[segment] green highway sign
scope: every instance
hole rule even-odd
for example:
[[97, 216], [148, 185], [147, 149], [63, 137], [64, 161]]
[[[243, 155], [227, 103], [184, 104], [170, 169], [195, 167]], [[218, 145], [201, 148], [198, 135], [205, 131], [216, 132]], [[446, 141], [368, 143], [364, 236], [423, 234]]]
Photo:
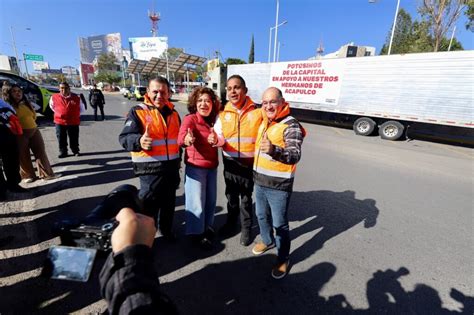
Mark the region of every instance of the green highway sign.
[[25, 60], [42, 61], [44, 61], [43, 55], [24, 54], [24, 56]]

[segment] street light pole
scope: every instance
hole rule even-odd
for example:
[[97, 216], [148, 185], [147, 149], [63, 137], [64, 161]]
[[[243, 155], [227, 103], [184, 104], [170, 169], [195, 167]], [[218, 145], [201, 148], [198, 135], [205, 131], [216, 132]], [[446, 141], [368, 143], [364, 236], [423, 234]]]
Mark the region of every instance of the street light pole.
[[274, 27], [270, 27], [269, 34], [269, 40], [268, 55], [268, 63], [270, 63], [271, 53], [271, 45], [272, 31]]
[[29, 79], [29, 75], [26, 61], [26, 56], [24, 52], [23, 54], [23, 60], [25, 65], [26, 77], [28, 79]]
[[278, 33], [278, 25], [279, 7], [279, 0], [277, 0], [276, 11], [275, 31], [274, 47], [273, 62], [275, 62], [276, 58], [276, 52], [277, 46], [276, 48], [277, 43]]
[[13, 27], [11, 26], [10, 25], [10, 30], [11, 34], [13, 47], [17, 62], [18, 67], [20, 71], [20, 76], [21, 74], [21, 69], [20, 62], [18, 56], [17, 47], [16, 49], [16, 44], [13, 31]]
[[[275, 30], [275, 25], [274, 27], [270, 27], [270, 29], [269, 33], [270, 33], [269, 37], [269, 41], [268, 58], [268, 63], [270, 63], [271, 53], [271, 44], [272, 32], [274, 28]], [[279, 27], [288, 23], [288, 21], [286, 20], [277, 25], [277, 27]], [[275, 60], [276, 59], [272, 60], [275, 61]]]
[[397, 21], [398, 13], [400, 2], [400, 0], [397, 0], [397, 5], [395, 14], [393, 24], [391, 35], [388, 51], [388, 55], [390, 55], [391, 51], [392, 44]]

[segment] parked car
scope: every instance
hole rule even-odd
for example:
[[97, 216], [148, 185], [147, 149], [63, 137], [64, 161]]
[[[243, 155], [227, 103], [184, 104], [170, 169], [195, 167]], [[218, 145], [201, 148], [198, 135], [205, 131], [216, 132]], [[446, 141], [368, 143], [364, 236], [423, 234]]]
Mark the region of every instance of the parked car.
[[131, 94], [131, 87], [124, 87], [126, 88], [122, 88], [120, 92], [122, 93], [123, 97], [128, 98], [130, 98]]
[[138, 101], [143, 100], [144, 100], [144, 95], [146, 94], [147, 90], [147, 88], [143, 86], [132, 86], [130, 89], [130, 96], [128, 96], [128, 99], [134, 99]]
[[19, 85], [22, 89], [24, 94], [30, 102], [34, 103], [39, 106], [34, 109], [39, 113], [49, 117], [53, 117], [53, 113], [49, 106], [49, 100], [52, 94], [59, 93], [59, 89], [55, 87], [45, 86], [41, 86], [29, 80], [19, 76], [11, 72], [0, 70], [0, 88], [2, 87], [5, 81], [15, 84]]

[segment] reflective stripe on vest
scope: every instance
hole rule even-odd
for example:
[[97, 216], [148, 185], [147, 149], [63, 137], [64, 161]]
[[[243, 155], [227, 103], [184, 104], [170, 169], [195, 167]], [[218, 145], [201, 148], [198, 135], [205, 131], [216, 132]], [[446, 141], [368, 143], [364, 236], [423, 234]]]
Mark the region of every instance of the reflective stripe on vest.
[[144, 150], [137, 152], [131, 152], [132, 160], [135, 163], [143, 163], [179, 159], [179, 146], [177, 141], [179, 130], [179, 115], [174, 110], [167, 118], [167, 122], [165, 122], [161, 114], [157, 108], [150, 108], [144, 104], [140, 104], [141, 109], [137, 109], [136, 113], [139, 120], [144, 129], [148, 126], [148, 130], [149, 136], [153, 139], [152, 142], [151, 150]]
[[169, 157], [168, 159], [168, 155], [164, 155], [144, 156], [136, 156], [132, 155], [132, 161], [135, 163], [153, 162], [158, 161], [165, 161], [169, 160], [178, 159], [179, 158], [179, 154], [172, 154], [174, 155], [169, 155]]
[[254, 156], [256, 136], [260, 124], [262, 120], [261, 109], [256, 109], [252, 100], [247, 96], [246, 101], [239, 114], [238, 110], [230, 103], [226, 105], [224, 110], [219, 114], [222, 125], [222, 129], [223, 135], [226, 140], [222, 148], [225, 156], [236, 158], [250, 158]]
[[285, 148], [284, 135], [285, 129], [289, 126], [283, 122], [286, 122], [293, 118], [289, 117], [278, 123], [274, 123], [265, 130], [265, 124], [261, 124], [257, 138], [254, 164], [253, 169], [258, 173], [269, 176], [274, 177], [290, 179], [294, 177], [296, 169], [296, 164], [291, 164], [291, 165], [282, 163], [273, 159], [270, 155], [260, 152], [260, 143], [265, 131], [268, 138], [272, 144]]
[[254, 157], [254, 152], [240, 152], [240, 153], [236, 151], [235, 152], [223, 151], [223, 155], [227, 157], [239, 158], [250, 158]]

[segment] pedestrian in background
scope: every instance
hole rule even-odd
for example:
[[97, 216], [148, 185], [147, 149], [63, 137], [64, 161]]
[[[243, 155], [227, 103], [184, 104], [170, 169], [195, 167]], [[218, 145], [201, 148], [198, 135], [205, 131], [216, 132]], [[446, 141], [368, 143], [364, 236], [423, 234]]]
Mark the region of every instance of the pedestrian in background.
[[82, 102], [84, 105], [85, 110], [87, 110], [87, 102], [83, 93], [79, 93], [80, 98]]
[[2, 161], [0, 169], [0, 201], [6, 200], [6, 191], [8, 190], [14, 192], [25, 192], [28, 191], [19, 185], [21, 180], [19, 171], [20, 167], [18, 146], [16, 137], [22, 135], [22, 129], [13, 107], [1, 99], [0, 100], [0, 157]]
[[254, 102], [247, 95], [247, 88], [244, 79], [238, 75], [232, 75], [227, 81], [227, 94], [229, 101], [226, 105], [223, 111], [219, 114], [220, 118], [216, 123], [215, 128], [216, 133], [225, 138], [225, 142], [223, 146], [223, 154], [224, 176], [226, 186], [225, 193], [228, 201], [227, 206], [228, 213], [226, 222], [219, 232], [222, 234], [229, 234], [235, 230], [240, 213], [241, 230], [240, 245], [247, 246], [251, 244], [252, 208], [253, 178], [252, 167], [254, 159], [255, 140], [258, 128], [262, 120], [261, 111], [256, 109]]
[[194, 242], [204, 248], [211, 248], [212, 244], [211, 240], [214, 233], [213, 226], [216, 203], [217, 187], [218, 147], [224, 143], [223, 136], [219, 139], [213, 128], [214, 124], [219, 113], [220, 103], [212, 88], [200, 87], [193, 90], [188, 101], [188, 109], [189, 113], [184, 119], [179, 132], [178, 141], [179, 145], [186, 148], [184, 161], [186, 165], [185, 174], [185, 202], [186, 224], [186, 234], [191, 236]]
[[174, 241], [175, 237], [172, 229], [175, 206], [176, 192], [180, 182], [179, 171], [181, 160], [178, 142], [178, 136], [180, 125], [180, 117], [174, 106], [169, 100], [171, 94], [169, 81], [161, 76], [149, 81], [147, 92], [144, 96], [144, 102], [131, 108], [127, 116], [124, 127], [119, 136], [119, 142], [126, 150], [131, 152], [134, 175], [139, 176], [140, 182], [139, 196], [142, 202], [144, 213], [155, 218], [156, 222], [159, 227], [164, 238], [169, 241]]
[[100, 109], [102, 119], [100, 120], [105, 120], [104, 110], [105, 100], [104, 96], [101, 90], [97, 88], [97, 86], [94, 82], [93, 88], [90, 90], [89, 95], [89, 102], [94, 111], [94, 120], [98, 122], [97, 114], [97, 110]]
[[[283, 278], [289, 271], [290, 234], [289, 233], [288, 208], [293, 187], [296, 165], [301, 157], [301, 147], [305, 134], [305, 130], [295, 118], [290, 115], [290, 108], [279, 89], [271, 87], [265, 91], [262, 98], [263, 121], [259, 128], [255, 147], [254, 174], [256, 206], [256, 211], [262, 242], [257, 243], [252, 250], [253, 254], [259, 255], [276, 246], [278, 254], [276, 263], [273, 268], [271, 274], [273, 278], [278, 279]], [[274, 235], [273, 228], [275, 230], [276, 238]]]
[[[3, 99], [11, 105], [15, 110], [21, 126], [23, 130], [23, 134], [18, 137], [20, 165], [20, 173], [21, 177], [26, 183], [30, 183], [34, 181], [39, 177], [46, 180], [56, 178], [52, 169], [46, 152], [43, 138], [40, 131], [37, 126], [36, 121], [36, 114], [33, 106], [23, 93], [22, 89], [17, 84], [9, 85], [5, 84], [2, 89]], [[37, 176], [32, 162], [30, 150], [33, 152], [38, 172]]]
[[78, 95], [71, 93], [69, 84], [66, 82], [62, 82], [59, 87], [60, 93], [52, 94], [49, 105], [54, 114], [54, 122], [56, 125], [56, 134], [59, 145], [59, 153], [58, 158], [64, 158], [68, 156], [68, 145], [67, 138], [69, 138], [69, 145], [73, 154], [76, 156], [80, 156], [79, 142], [79, 136], [80, 114], [84, 112], [85, 106]]

